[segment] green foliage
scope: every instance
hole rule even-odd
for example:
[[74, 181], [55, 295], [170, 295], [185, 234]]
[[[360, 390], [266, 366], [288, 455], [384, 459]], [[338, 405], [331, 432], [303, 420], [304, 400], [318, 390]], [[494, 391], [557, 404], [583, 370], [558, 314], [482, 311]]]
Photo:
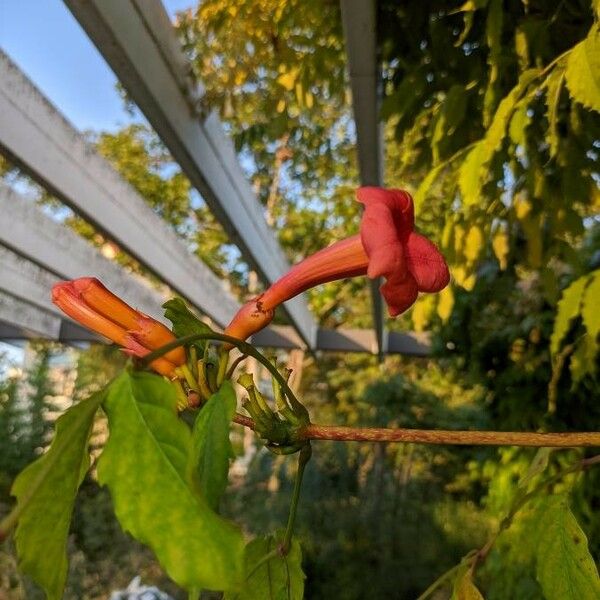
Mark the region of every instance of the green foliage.
[[225, 600], [301, 600], [304, 596], [304, 582], [305, 576], [302, 570], [302, 555], [300, 545], [297, 540], [293, 539], [287, 554], [283, 555], [280, 549], [283, 537], [282, 532], [274, 535], [257, 537], [246, 546], [245, 557], [245, 579], [240, 592], [230, 592], [225, 595]]
[[452, 595], [450, 600], [484, 600], [481, 594], [473, 581], [471, 571], [468, 567], [464, 567], [459, 573], [454, 582]]
[[108, 416], [110, 435], [98, 464], [98, 480], [110, 489], [116, 514], [123, 528], [154, 551], [160, 563], [174, 581], [188, 590], [206, 588], [218, 590], [229, 589], [239, 581], [242, 570], [243, 538], [236, 527], [213, 512], [205, 498], [195, 493], [188, 483], [186, 473], [192, 442], [190, 429], [177, 417], [177, 400], [174, 386], [157, 376], [143, 373], [124, 373], [111, 385], [103, 406]]
[[[165, 317], [171, 321], [172, 325], [172, 331], [176, 337], [183, 337], [187, 335], [206, 333], [211, 331], [210, 327], [203, 322], [195, 315], [190, 310], [182, 299], [178, 298], [173, 298], [162, 304], [165, 309]], [[203, 353], [207, 345], [207, 340], [199, 340], [193, 343]]]
[[88, 442], [95, 414], [103, 398], [103, 394], [99, 393], [67, 410], [56, 423], [56, 435], [48, 452], [26, 468], [15, 480], [12, 491], [17, 500], [15, 514], [19, 516], [15, 536], [20, 568], [45, 590], [49, 600], [58, 600], [62, 597], [68, 566], [66, 550], [67, 538], [76, 492], [89, 466]]
[[202, 407], [195, 420], [192, 435], [192, 448], [189, 456], [188, 469], [188, 474], [191, 484], [197, 488], [200, 494], [215, 511], [218, 507], [219, 501], [227, 485], [230, 459], [234, 456], [229, 437], [230, 424], [236, 410], [236, 396], [230, 381], [225, 381], [217, 393], [213, 394]]
[[573, 322], [577, 319], [581, 319], [581, 325], [579, 329], [584, 331], [566, 348], [574, 351], [570, 364], [574, 382], [578, 383], [586, 374], [593, 374], [596, 368], [596, 358], [599, 349], [600, 317], [597, 308], [600, 291], [600, 270], [596, 270], [575, 280], [564, 291], [560, 301], [552, 334], [550, 348], [553, 355], [557, 355], [563, 343], [572, 329]]
[[599, 26], [595, 24], [586, 38], [574, 47], [567, 60], [566, 73], [566, 82], [573, 99], [590, 109], [600, 112], [600, 35]]
[[600, 580], [597, 569], [587, 547], [587, 538], [570, 510], [565, 495], [556, 495], [546, 499], [538, 506], [536, 525], [539, 531], [537, 542], [537, 577], [547, 600], [593, 600], [600, 597]]

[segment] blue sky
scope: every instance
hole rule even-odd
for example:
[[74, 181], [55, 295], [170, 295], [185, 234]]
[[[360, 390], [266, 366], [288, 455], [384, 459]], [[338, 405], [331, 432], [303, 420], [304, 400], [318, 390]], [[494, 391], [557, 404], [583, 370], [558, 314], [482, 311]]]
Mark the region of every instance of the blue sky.
[[[116, 78], [112, 72], [65, 5], [61, 0], [0, 0], [0, 47], [28, 76], [37, 86], [78, 129], [115, 130], [131, 121], [131, 117], [124, 111], [122, 102], [115, 89]], [[195, 4], [195, 0], [165, 0], [164, 4], [172, 16], [176, 11]]]

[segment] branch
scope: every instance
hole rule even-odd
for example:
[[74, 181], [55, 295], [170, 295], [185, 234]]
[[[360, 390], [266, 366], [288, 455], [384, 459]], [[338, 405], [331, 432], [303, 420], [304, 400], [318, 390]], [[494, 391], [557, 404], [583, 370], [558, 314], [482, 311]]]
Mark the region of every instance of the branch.
[[312, 424], [300, 429], [298, 439], [311, 440], [390, 442], [459, 445], [484, 445], [497, 446], [506, 445], [548, 447], [565, 447], [600, 446], [600, 432], [546, 433], [524, 432], [476, 431], [440, 430], [365, 428], [359, 428], [316, 425]]

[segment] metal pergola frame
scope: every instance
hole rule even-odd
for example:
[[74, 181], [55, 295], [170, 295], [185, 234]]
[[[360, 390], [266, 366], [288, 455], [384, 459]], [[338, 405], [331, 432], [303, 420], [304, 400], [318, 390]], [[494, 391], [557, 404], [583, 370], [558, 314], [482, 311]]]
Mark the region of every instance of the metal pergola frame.
[[[200, 192], [246, 260], [268, 286], [290, 268], [272, 230], [267, 225], [262, 208], [244, 176], [233, 147], [216, 115], [203, 115], [199, 110], [202, 89], [190, 78], [190, 69], [161, 0], [64, 0], [191, 181]], [[239, 308], [239, 303], [206, 265], [194, 256], [134, 190], [85, 140], [5, 54], [0, 51], [0, 151], [53, 195], [62, 200], [130, 254], [152, 274], [222, 328]], [[62, 315], [50, 302], [49, 287], [59, 279], [96, 275], [131, 304], [157, 318], [167, 290], [155, 290], [145, 281], [118, 268], [78, 235], [43, 214], [36, 205], [4, 186], [0, 191], [0, 339], [39, 336], [68, 342], [95, 338]], [[357, 131], [357, 150], [362, 184], [379, 185], [382, 178], [382, 148], [378, 112], [374, 1], [341, 0]], [[264, 346], [347, 352], [394, 353], [422, 356], [430, 353], [427, 334], [385, 334], [381, 297], [376, 284], [373, 289], [374, 330], [320, 330], [302, 295], [284, 305], [291, 326], [273, 326], [254, 336], [253, 343]]]

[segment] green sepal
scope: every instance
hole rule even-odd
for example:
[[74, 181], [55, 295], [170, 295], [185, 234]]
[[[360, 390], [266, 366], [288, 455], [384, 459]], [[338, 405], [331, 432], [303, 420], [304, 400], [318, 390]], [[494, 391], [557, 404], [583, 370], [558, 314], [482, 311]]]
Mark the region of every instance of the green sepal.
[[[164, 316], [171, 321], [173, 334], [178, 338], [194, 334], [211, 333], [211, 329], [207, 324], [203, 322], [193, 313], [190, 310], [181, 298], [172, 298], [162, 305], [165, 310]], [[203, 355], [209, 341], [206, 340], [198, 340], [192, 343]]]

